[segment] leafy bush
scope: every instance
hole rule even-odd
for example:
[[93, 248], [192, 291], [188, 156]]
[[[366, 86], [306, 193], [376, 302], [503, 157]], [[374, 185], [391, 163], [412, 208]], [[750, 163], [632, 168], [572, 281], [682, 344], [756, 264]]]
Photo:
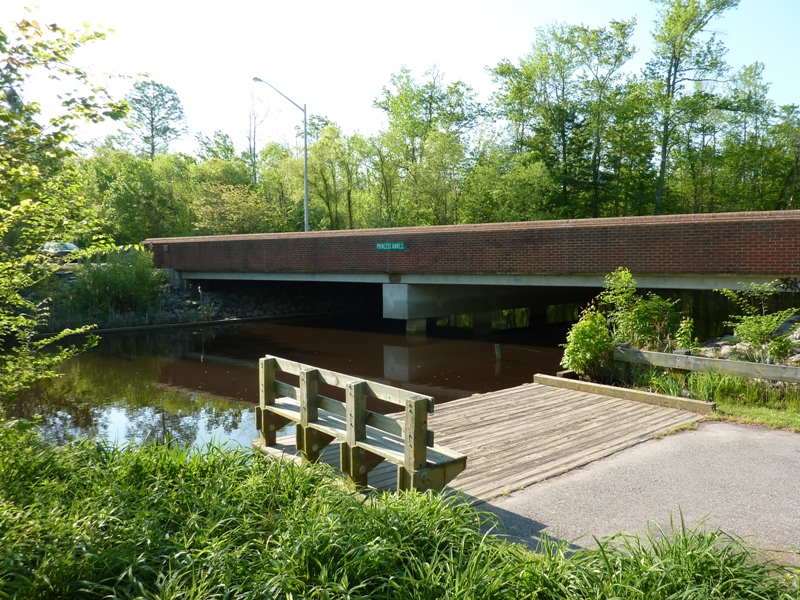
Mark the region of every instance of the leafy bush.
[[635, 280], [628, 269], [621, 267], [606, 277], [604, 290], [597, 297], [596, 304], [590, 305], [582, 314], [580, 319], [568, 333], [562, 365], [575, 371], [578, 375], [598, 381], [608, 381], [615, 376], [612, 358], [614, 345], [623, 343], [639, 349], [662, 351], [670, 351], [678, 347], [689, 347], [692, 343], [692, 320], [675, 309], [677, 300], [668, 300], [652, 293], [643, 297], [637, 293]]
[[605, 316], [592, 304], [583, 311], [579, 320], [570, 330], [567, 335], [567, 343], [563, 345], [565, 349], [561, 364], [581, 376], [600, 381], [609, 380], [612, 374], [612, 363], [613, 343]]
[[725, 289], [717, 290], [736, 304], [742, 313], [725, 322], [726, 326], [732, 327], [735, 338], [750, 346], [749, 357], [756, 362], [768, 363], [781, 362], [787, 358], [791, 350], [787, 333], [776, 335], [776, 331], [790, 317], [799, 311], [795, 308], [768, 313], [770, 300], [778, 291], [775, 287], [776, 281], [765, 284], [751, 284], [743, 290], [733, 290]]
[[676, 347], [678, 340], [683, 344], [691, 343], [692, 320], [683, 316], [674, 308], [679, 300], [667, 300], [651, 292], [644, 296], [637, 294], [636, 281], [627, 269], [620, 267], [606, 277], [604, 290], [597, 299], [601, 307], [606, 307], [614, 341], [618, 343], [627, 343], [635, 348], [658, 351], [670, 351]]
[[72, 300], [78, 310], [95, 311], [134, 311], [146, 309], [156, 304], [164, 294], [165, 277], [162, 271], [154, 269], [152, 254], [138, 249], [132, 249], [122, 252], [110, 253], [105, 263], [82, 263], [77, 270], [75, 282], [71, 291]]

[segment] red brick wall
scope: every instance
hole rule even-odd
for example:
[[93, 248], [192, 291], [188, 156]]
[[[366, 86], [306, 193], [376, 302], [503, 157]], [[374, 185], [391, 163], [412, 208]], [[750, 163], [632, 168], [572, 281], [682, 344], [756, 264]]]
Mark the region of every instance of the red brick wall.
[[[769, 212], [619, 218], [320, 232], [152, 239], [144, 241], [154, 252], [157, 266], [184, 271], [367, 273], [550, 274], [607, 273], [622, 265], [639, 274], [733, 274], [800, 275], [800, 211]], [[376, 242], [405, 242], [405, 251], [376, 251]]]

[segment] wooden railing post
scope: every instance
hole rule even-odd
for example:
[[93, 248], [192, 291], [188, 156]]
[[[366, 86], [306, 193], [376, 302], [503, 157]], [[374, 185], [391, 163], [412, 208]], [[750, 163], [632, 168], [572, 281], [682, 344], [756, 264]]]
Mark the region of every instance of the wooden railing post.
[[262, 445], [276, 445], [276, 440], [277, 426], [266, 407], [275, 405], [275, 383], [276, 361], [273, 357], [266, 357], [259, 360], [259, 408], [256, 412], [256, 426], [259, 431]]
[[427, 429], [428, 399], [423, 397], [413, 397], [406, 400], [405, 422], [403, 430], [404, 438], [404, 463], [401, 469], [398, 469], [398, 489], [422, 489], [423, 487], [419, 471], [427, 467]]
[[309, 426], [317, 421], [319, 416], [319, 400], [318, 393], [319, 371], [315, 369], [301, 369], [299, 376], [299, 389], [298, 400], [300, 404], [300, 421], [296, 427], [296, 448], [300, 451], [303, 462], [318, 462], [323, 449], [333, 440], [333, 436], [325, 434]]
[[299, 375], [299, 396], [301, 420], [300, 424], [304, 427], [308, 427], [310, 422], [315, 422], [318, 418], [318, 378], [319, 372], [315, 369], [302, 369]]
[[346, 404], [345, 408], [346, 428], [346, 438], [341, 447], [341, 463], [342, 469], [347, 475], [349, 480], [362, 487], [366, 487], [368, 483], [368, 472], [381, 461], [380, 457], [376, 457], [369, 452], [361, 451], [357, 446], [357, 442], [366, 438], [366, 423], [367, 419], [366, 400], [367, 384], [363, 380], [346, 384]]
[[355, 446], [357, 441], [366, 438], [366, 382], [362, 381], [348, 383], [346, 387], [346, 443], [351, 446]]
[[425, 468], [427, 461], [427, 429], [428, 399], [423, 397], [413, 397], [406, 402], [406, 408], [404, 434], [405, 448], [404, 447], [405, 462], [404, 466], [409, 470], [414, 470]]

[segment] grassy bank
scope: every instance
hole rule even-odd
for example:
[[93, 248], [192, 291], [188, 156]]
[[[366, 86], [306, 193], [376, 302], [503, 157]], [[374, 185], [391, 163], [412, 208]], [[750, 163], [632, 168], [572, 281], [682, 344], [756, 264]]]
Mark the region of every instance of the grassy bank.
[[90, 440], [56, 448], [42, 444], [34, 430], [6, 424], [0, 428], [0, 598], [475, 598], [797, 598], [796, 577], [786, 570], [752, 560], [748, 548], [720, 533], [678, 530], [652, 544], [634, 538], [617, 538], [593, 550], [581, 550], [567, 558], [564, 547], [551, 543], [538, 554], [479, 532], [491, 517], [448, 497], [413, 493], [364, 498], [351, 491], [325, 466], [301, 467], [258, 458], [243, 450], [214, 447], [203, 453], [192, 453], [172, 445], [115, 448]]
[[632, 385], [636, 388], [663, 394], [693, 398], [699, 400], [715, 402], [717, 406], [716, 418], [750, 424], [757, 424], [800, 432], [800, 386], [791, 383], [766, 381], [713, 373], [671, 371], [653, 367], [637, 366], [631, 370]]

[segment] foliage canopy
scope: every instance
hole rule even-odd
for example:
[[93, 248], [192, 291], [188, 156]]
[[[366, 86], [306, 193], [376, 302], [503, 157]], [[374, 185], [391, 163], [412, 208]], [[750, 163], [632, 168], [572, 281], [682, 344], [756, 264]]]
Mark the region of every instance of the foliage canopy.
[[[47, 318], [48, 300], [34, 300], [32, 290], [53, 274], [54, 268], [37, 249], [47, 241], [81, 240], [84, 247], [108, 244], [108, 240], [96, 235], [99, 223], [81, 196], [76, 169], [72, 163], [75, 153], [70, 144], [73, 129], [82, 121], [97, 122], [107, 118], [119, 119], [125, 114], [126, 104], [112, 101], [103, 88], [91, 85], [87, 73], [70, 63], [70, 56], [83, 44], [104, 38], [102, 33], [70, 33], [54, 25], [43, 26], [34, 21], [23, 20], [0, 32], [0, 112], [0, 345], [4, 350], [0, 357], [0, 406], [11, 402], [15, 394], [37, 379], [51, 375], [59, 362], [79, 351], [77, 347], [52, 347], [73, 332], [68, 330], [44, 339], [34, 338], [36, 327]], [[43, 72], [49, 72], [49, 76], [73, 82], [75, 88], [63, 96], [61, 114], [48, 118], [43, 117], [39, 103], [26, 99], [26, 83]]]

